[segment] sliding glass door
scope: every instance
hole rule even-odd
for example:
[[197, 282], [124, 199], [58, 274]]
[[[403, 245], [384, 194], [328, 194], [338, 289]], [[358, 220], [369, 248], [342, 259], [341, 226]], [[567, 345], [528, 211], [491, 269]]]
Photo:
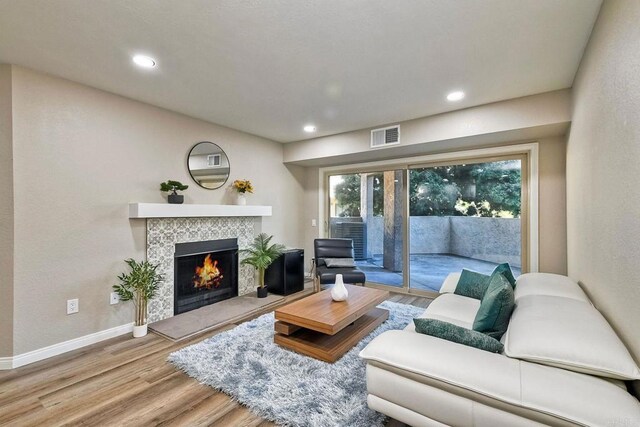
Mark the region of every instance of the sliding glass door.
[[407, 165], [383, 171], [369, 170], [328, 175], [328, 237], [351, 238], [354, 243], [356, 263], [367, 275], [367, 283], [386, 286], [407, 292], [438, 292], [446, 276], [452, 272], [458, 272], [465, 268], [485, 273], [490, 273], [498, 263], [509, 262], [516, 275], [522, 270], [526, 271], [526, 214], [526, 155], [516, 155], [507, 157], [468, 159], [437, 164]]
[[403, 170], [389, 170], [389, 171], [333, 175], [329, 177], [329, 219], [329, 237], [351, 238], [354, 243], [356, 263], [365, 273], [369, 282], [396, 287], [404, 287], [404, 230], [405, 182]]
[[414, 289], [438, 292], [446, 276], [452, 272], [459, 272], [464, 268], [490, 274], [498, 263], [509, 262], [517, 277], [522, 267], [522, 159], [508, 159], [487, 162], [470, 162], [411, 168], [409, 172], [409, 228], [410, 244], [409, 251], [410, 281], [409, 286]]

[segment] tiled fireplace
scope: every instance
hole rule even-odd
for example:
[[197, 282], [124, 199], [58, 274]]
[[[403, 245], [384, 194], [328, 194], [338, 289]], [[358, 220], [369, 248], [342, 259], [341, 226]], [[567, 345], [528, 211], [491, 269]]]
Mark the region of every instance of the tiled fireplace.
[[[176, 251], [176, 244], [211, 241], [225, 239], [237, 239], [238, 248], [246, 248], [252, 241], [255, 234], [253, 217], [203, 217], [199, 218], [147, 218], [147, 258], [151, 263], [159, 264], [159, 272], [164, 275], [157, 297], [151, 300], [148, 306], [150, 323], [174, 316], [174, 284], [175, 276], [174, 267]], [[237, 284], [238, 282], [237, 294], [242, 295], [254, 291], [254, 269], [249, 266], [238, 265]], [[204, 260], [197, 260], [204, 264]]]

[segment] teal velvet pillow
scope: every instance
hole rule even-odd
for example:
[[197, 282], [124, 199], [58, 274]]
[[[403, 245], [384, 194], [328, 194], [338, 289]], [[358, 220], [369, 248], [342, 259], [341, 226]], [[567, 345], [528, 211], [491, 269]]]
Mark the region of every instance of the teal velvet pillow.
[[434, 319], [415, 318], [414, 321], [416, 332], [444, 339], [453, 342], [473, 347], [495, 353], [503, 351], [503, 345], [500, 341], [482, 333], [465, 328], [446, 322]]
[[459, 295], [481, 300], [489, 284], [491, 277], [471, 270], [463, 269], [461, 273], [460, 278], [456, 286], [454, 293]]
[[506, 331], [509, 323], [510, 317], [515, 305], [514, 300], [514, 291], [510, 282], [503, 274], [499, 273], [492, 276], [488, 287], [481, 301], [480, 306], [473, 323], [473, 330], [484, 333], [498, 340]]
[[507, 279], [513, 288], [515, 288], [516, 281], [509, 264], [507, 263], [503, 263], [496, 266], [490, 276], [477, 272], [471, 270], [463, 269], [459, 280], [456, 286], [454, 293], [459, 295], [481, 300], [486, 291], [493, 276], [501, 273]]
[[508, 280], [512, 287], [513, 288], [515, 289], [516, 284], [516, 280], [508, 263], [502, 263], [495, 267], [495, 268], [492, 273], [492, 276], [496, 274], [501, 273]]

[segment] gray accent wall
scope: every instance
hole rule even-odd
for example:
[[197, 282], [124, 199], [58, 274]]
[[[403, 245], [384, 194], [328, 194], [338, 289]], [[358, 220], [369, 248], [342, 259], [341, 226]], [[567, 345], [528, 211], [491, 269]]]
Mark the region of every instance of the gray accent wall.
[[640, 67], [640, 2], [636, 0], [615, 0], [604, 2], [574, 83], [573, 94], [573, 120], [567, 147], [567, 210], [568, 266], [569, 275], [581, 284], [630, 349], [636, 360], [640, 363], [640, 280], [638, 270], [640, 255], [640, 192], [637, 187], [640, 182], [640, 82], [638, 71]]

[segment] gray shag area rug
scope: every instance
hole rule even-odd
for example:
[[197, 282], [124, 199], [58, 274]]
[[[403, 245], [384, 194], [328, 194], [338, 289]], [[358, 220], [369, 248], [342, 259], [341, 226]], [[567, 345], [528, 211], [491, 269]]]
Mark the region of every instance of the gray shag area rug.
[[378, 306], [389, 310], [389, 319], [367, 336], [334, 364], [327, 363], [284, 349], [273, 342], [274, 313], [269, 313], [198, 343], [184, 348], [171, 354], [168, 360], [190, 376], [201, 382], [227, 394], [262, 417], [285, 426], [360, 426], [364, 427], [383, 426], [386, 417], [368, 408], [366, 401], [367, 394], [366, 387], [365, 362], [357, 355], [374, 337], [387, 330], [402, 329], [425, 309], [405, 304], [386, 301]]

